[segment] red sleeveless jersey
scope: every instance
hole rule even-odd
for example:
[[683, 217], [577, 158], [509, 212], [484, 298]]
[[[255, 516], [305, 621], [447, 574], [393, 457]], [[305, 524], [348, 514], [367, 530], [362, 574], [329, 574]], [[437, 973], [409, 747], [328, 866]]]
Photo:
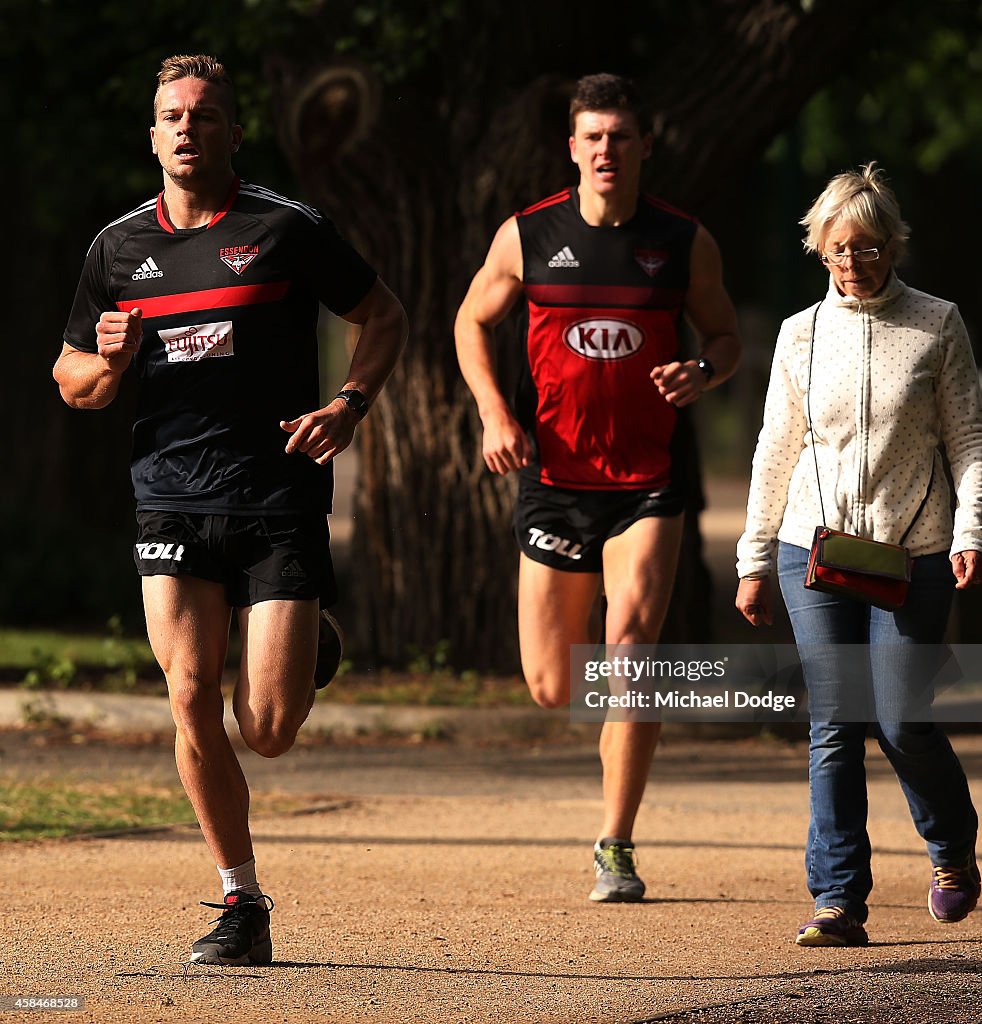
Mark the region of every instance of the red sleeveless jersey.
[[524, 264], [523, 278], [529, 313], [527, 348], [535, 410], [532, 430], [539, 481], [568, 489], [623, 490], [665, 486], [671, 480], [671, 451], [677, 412], [658, 392], [649, 375], [654, 367], [678, 358], [677, 330], [688, 286], [690, 250], [698, 222], [656, 199], [642, 195], [634, 218], [616, 227], [591, 227], [580, 215], [576, 189], [568, 189], [517, 214]]

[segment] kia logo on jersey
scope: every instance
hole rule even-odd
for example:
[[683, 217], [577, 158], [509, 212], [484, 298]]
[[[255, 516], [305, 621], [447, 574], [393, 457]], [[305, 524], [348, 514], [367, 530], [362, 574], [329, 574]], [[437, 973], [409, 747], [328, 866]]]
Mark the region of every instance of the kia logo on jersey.
[[585, 358], [599, 360], [615, 360], [629, 357], [641, 349], [645, 340], [643, 331], [635, 324], [624, 320], [610, 318], [598, 319], [582, 320], [569, 326], [564, 333], [564, 343], [575, 353]]

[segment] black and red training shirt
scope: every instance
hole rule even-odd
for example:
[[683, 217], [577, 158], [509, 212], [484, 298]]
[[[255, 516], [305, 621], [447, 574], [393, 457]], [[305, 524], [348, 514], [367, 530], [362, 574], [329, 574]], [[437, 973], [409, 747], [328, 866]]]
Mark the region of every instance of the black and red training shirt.
[[95, 328], [103, 311], [142, 309], [143, 342], [127, 374], [135, 371], [140, 382], [131, 468], [138, 508], [221, 514], [276, 514], [330, 509], [333, 485], [332, 465], [321, 467], [304, 454], [283, 452], [288, 436], [278, 423], [320, 408], [316, 327], [320, 302], [341, 316], [361, 303], [377, 276], [320, 211], [237, 178], [226, 203], [205, 228], [177, 229], [169, 221], [159, 195], [102, 229], [88, 252], [63, 340], [82, 352], [97, 352]]
[[688, 290], [691, 246], [698, 224], [694, 219], [652, 197], [640, 196], [636, 213], [627, 223], [613, 227], [589, 225], [580, 214], [576, 188], [567, 189], [517, 214], [523, 260], [523, 284], [528, 303], [527, 352], [535, 412], [531, 429], [537, 458], [531, 472], [540, 482], [564, 488], [591, 490], [625, 490], [666, 486], [672, 479], [672, 451], [677, 412], [659, 393], [649, 376], [654, 367], [678, 358], [678, 328]]

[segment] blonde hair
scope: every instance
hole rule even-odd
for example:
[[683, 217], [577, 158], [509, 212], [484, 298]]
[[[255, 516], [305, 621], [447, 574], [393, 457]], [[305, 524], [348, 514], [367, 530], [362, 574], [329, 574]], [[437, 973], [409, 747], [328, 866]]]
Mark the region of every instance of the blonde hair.
[[856, 226], [891, 249], [894, 259], [898, 261], [903, 256], [910, 233], [909, 226], [902, 220], [898, 202], [883, 170], [877, 168], [875, 160], [855, 171], [846, 172], [833, 177], [799, 223], [807, 230], [802, 244], [807, 252], [819, 252], [825, 236], [834, 223], [841, 220]]
[[174, 55], [165, 59], [157, 76], [158, 85], [154, 98], [154, 115], [155, 119], [160, 91], [165, 85], [186, 78], [191, 78], [214, 83], [224, 87], [227, 97], [226, 109], [229, 115], [230, 123], [235, 123], [237, 115], [237, 106], [233, 84], [223, 64], [213, 56], [202, 54], [196, 55]]

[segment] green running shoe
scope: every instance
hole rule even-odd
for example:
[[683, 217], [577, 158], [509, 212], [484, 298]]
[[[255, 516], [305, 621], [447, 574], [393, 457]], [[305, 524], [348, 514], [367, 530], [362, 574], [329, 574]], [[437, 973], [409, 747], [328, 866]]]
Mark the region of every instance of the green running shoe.
[[589, 896], [590, 900], [597, 902], [638, 902], [642, 900], [646, 886], [636, 873], [637, 860], [633, 843], [612, 838], [604, 838], [597, 842], [594, 848], [594, 867], [597, 877], [595, 886]]

